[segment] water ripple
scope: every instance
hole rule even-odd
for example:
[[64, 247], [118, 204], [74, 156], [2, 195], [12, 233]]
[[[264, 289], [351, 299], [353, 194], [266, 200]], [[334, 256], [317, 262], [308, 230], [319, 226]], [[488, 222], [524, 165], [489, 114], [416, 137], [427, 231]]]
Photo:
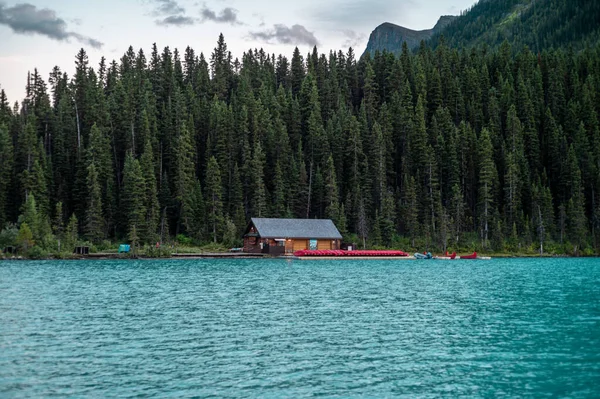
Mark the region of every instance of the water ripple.
[[435, 262], [383, 261], [181, 260], [0, 262], [0, 397], [274, 397], [499, 397], [600, 397], [600, 263], [596, 259], [511, 260]]

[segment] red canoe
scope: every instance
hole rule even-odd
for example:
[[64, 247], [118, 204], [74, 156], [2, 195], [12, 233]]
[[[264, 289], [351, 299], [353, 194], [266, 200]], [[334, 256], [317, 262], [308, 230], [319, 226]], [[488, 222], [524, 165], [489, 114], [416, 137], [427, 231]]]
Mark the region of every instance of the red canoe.
[[477, 252], [474, 252], [474, 253], [470, 255], [460, 256], [460, 259], [477, 259]]
[[375, 257], [379, 256], [392, 257], [405, 257], [409, 255], [403, 251], [391, 250], [355, 250], [351, 251], [341, 250], [299, 250], [294, 252], [294, 256], [309, 256], [314, 257], [325, 256], [329, 257], [333, 256], [338, 257], [342, 256], [363, 257]]

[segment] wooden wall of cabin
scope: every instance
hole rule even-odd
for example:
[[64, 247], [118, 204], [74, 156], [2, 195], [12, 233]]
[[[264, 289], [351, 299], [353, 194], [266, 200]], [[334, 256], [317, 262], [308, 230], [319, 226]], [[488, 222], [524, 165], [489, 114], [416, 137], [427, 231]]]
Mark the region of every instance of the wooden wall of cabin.
[[[243, 251], [249, 253], [269, 253], [265, 246], [276, 246], [277, 242], [274, 240], [266, 239], [262, 239], [258, 237], [244, 237], [244, 247]], [[309, 249], [309, 239], [287, 239], [284, 245], [285, 252], [289, 254], [299, 250], [304, 250]], [[340, 240], [334, 239], [335, 240], [327, 239], [319, 239], [317, 242], [317, 249], [321, 250], [340, 249]], [[261, 243], [263, 243], [263, 248], [261, 248]], [[276, 253], [281, 251], [272, 251]]]
[[250, 253], [262, 253], [262, 250], [260, 244], [262, 241], [259, 237], [255, 237], [251, 236], [252, 237], [244, 237], [244, 239], [243, 252]]

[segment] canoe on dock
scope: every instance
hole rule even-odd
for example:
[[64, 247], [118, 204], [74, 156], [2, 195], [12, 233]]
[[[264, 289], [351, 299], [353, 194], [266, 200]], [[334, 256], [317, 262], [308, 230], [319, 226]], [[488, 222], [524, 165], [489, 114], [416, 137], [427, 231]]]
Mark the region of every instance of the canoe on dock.
[[473, 254], [461, 256], [458, 258], [468, 260], [470, 259], [473, 260], [489, 260], [492, 258], [490, 257], [482, 256], [478, 256], [476, 251], [472, 253]]
[[405, 252], [396, 250], [354, 250], [350, 251], [346, 250], [299, 250], [294, 252], [294, 256], [299, 257], [406, 257], [409, 255]]

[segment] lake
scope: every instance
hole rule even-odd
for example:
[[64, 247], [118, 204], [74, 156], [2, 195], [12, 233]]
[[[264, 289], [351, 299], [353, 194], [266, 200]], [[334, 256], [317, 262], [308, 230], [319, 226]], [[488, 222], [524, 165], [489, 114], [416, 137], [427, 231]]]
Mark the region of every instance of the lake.
[[46, 397], [262, 397], [266, 398], [333, 397], [544, 397], [600, 398], [600, 259], [494, 259], [490, 261], [326, 260], [202, 260], [72, 261], [0, 261], [0, 397], [19, 398]]

